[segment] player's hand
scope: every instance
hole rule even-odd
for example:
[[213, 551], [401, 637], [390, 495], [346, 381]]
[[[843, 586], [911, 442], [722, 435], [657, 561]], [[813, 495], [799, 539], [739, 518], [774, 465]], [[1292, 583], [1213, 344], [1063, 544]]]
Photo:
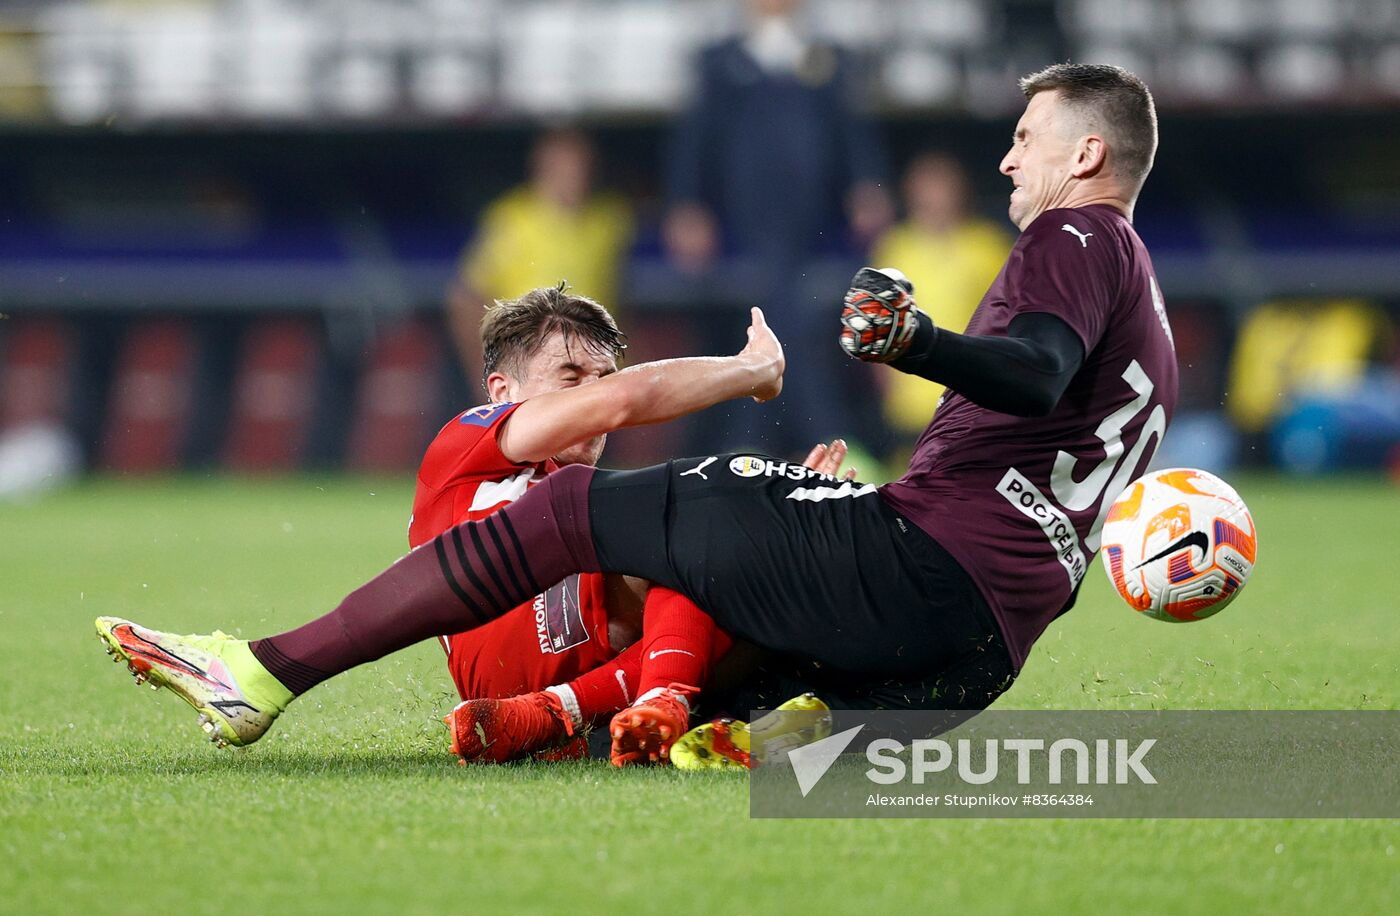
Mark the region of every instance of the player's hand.
[[803, 465], [820, 473], [835, 477], [839, 476], [843, 480], [854, 480], [858, 471], [854, 468], [849, 468], [842, 475], [841, 466], [847, 455], [848, 447], [844, 440], [837, 438], [829, 444], [819, 443], [810, 451]]
[[850, 356], [868, 362], [890, 362], [904, 354], [912, 341], [920, 313], [913, 299], [913, 285], [903, 273], [894, 268], [878, 269], [867, 267], [857, 272], [843, 301], [840, 342], [843, 349]]
[[756, 382], [751, 395], [754, 401], [762, 403], [778, 396], [782, 388], [782, 379], [785, 368], [785, 359], [781, 343], [768, 325], [761, 309], [754, 306], [751, 310], [751, 324], [747, 331], [748, 343], [736, 358], [747, 365], [755, 372]]

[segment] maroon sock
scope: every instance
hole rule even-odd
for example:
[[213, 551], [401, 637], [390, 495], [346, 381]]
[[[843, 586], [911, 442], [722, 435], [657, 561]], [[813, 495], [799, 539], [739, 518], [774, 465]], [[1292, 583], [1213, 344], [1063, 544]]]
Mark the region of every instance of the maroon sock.
[[575, 465], [552, 474], [514, 504], [480, 521], [462, 523], [406, 555], [384, 572], [345, 598], [335, 610], [292, 631], [250, 643], [252, 654], [290, 691], [298, 696], [331, 676], [428, 638], [472, 629], [497, 617], [573, 573], [599, 570], [588, 519], [588, 491], [594, 470]]

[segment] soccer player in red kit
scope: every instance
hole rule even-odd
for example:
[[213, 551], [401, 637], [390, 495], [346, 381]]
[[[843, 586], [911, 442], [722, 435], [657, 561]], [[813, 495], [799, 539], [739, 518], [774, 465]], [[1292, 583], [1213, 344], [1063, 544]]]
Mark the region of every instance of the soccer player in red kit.
[[[668, 731], [655, 745], [619, 749], [643, 757], [664, 756], [670, 738], [684, 732], [689, 714], [688, 687], [707, 683], [714, 662], [728, 650], [731, 641], [685, 595], [624, 577], [587, 573], [571, 576], [484, 627], [440, 637], [461, 702], [447, 718], [455, 751], [465, 759], [503, 761], [543, 750], [560, 757], [558, 743], [570, 737], [561, 756], [583, 754], [582, 729], [636, 704], [637, 715]], [[545, 288], [489, 306], [482, 322], [486, 388], [492, 402], [466, 411], [447, 423], [427, 449], [418, 476], [408, 542], [416, 548], [466, 521], [484, 519], [514, 501], [549, 473], [571, 464], [594, 465], [603, 449], [605, 435], [578, 436], [606, 427], [580, 419], [588, 394], [580, 387], [616, 373], [623, 339], [603, 305], [560, 288]], [[836, 474], [846, 451], [843, 441], [813, 448], [808, 464]], [[544, 461], [521, 460], [522, 455], [550, 454]], [[543, 394], [552, 395], [543, 403], [525, 404]], [[642, 592], [645, 596], [645, 627], [642, 622]]]
[[[97, 629], [126, 658], [137, 639], [159, 648], [142, 656], [148, 668], [248, 742], [262, 733], [293, 697], [323, 679], [439, 633], [482, 626], [539, 590], [503, 586], [511, 567], [544, 585], [581, 571], [626, 573], [678, 590], [704, 608], [724, 630], [780, 656], [816, 663], [824, 675], [819, 694], [833, 706], [981, 709], [1008, 688], [1044, 628], [1071, 608], [1098, 545], [1103, 518], [1122, 487], [1146, 470], [1176, 406], [1177, 369], [1170, 328], [1149, 257], [1130, 220], [1157, 147], [1153, 99], [1140, 79], [1116, 66], [1059, 64], [1021, 80], [1028, 103], [1000, 169], [1013, 183], [1009, 212], [1022, 234], [963, 335], [936, 327], [913, 303], [910, 287], [895, 271], [858, 272], [842, 308], [842, 344], [852, 356], [938, 381], [948, 389], [901, 479], [880, 488], [756, 454], [709, 455], [632, 471], [599, 471], [575, 465], [557, 472], [491, 518], [512, 531], [513, 543], [496, 543], [487, 522], [467, 522], [408, 555], [349, 596], [333, 611], [294, 630], [251, 643], [171, 636], [104, 617]], [[181, 664], [228, 673], [216, 688], [183, 671]], [[181, 662], [150, 662], [161, 653]]]
[[[570, 737], [564, 756], [583, 755], [582, 726], [595, 725], [637, 701], [655, 718], [659, 713], [675, 736], [687, 726], [689, 685], [707, 682], [713, 662], [727, 651], [731, 640], [682, 594], [635, 579], [587, 573], [567, 577], [486, 626], [440, 637], [461, 702], [447, 718], [455, 752], [468, 760], [502, 761], [543, 750], [560, 753], [556, 745]], [[418, 473], [408, 542], [414, 549], [467, 521], [486, 519], [550, 473], [570, 464], [595, 465], [614, 421], [629, 419], [598, 409], [586, 385], [616, 373], [624, 339], [604, 306], [560, 287], [538, 289], [489, 306], [482, 322], [485, 384], [491, 403], [467, 410], [446, 424], [428, 447]], [[642, 643], [643, 593], [649, 623]], [[627, 401], [627, 391], [608, 395], [615, 404]], [[453, 540], [453, 551], [467, 548]], [[659, 755], [665, 745], [649, 749]]]
[[[441, 637], [450, 672], [463, 703], [446, 719], [453, 733], [454, 752], [499, 761], [549, 746], [561, 735], [572, 735], [601, 715], [610, 715], [631, 703], [637, 682], [636, 652], [619, 661], [619, 651], [634, 643], [640, 622], [615, 592], [615, 619], [610, 622], [603, 574], [573, 575], [484, 627]], [[498, 434], [519, 404], [507, 401], [470, 409], [448, 423], [430, 446], [420, 469], [409, 533], [410, 547], [418, 547], [465, 521], [483, 519], [518, 498], [528, 487], [559, 467], [553, 457], [542, 463], [522, 463], [504, 456]], [[472, 700], [502, 700], [528, 694], [529, 702], [512, 704], [519, 711], [503, 716], [499, 705], [469, 705]], [[485, 737], [478, 749], [456, 738], [459, 730], [470, 736], [479, 724]]]

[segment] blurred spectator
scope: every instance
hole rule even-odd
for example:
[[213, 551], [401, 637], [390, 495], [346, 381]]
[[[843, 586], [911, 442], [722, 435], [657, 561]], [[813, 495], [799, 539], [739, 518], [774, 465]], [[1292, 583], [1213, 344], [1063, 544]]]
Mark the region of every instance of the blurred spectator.
[[[995, 222], [969, 214], [970, 193], [966, 173], [958, 161], [946, 154], [931, 152], [917, 156], [906, 169], [903, 184], [905, 219], [882, 236], [872, 250], [872, 262], [878, 266], [895, 266], [914, 282], [916, 299], [940, 326], [961, 332], [1004, 262], [1013, 238]], [[889, 381], [885, 405], [886, 417], [901, 439], [908, 443], [925, 428], [943, 387], [910, 374], [882, 373]]]
[[1385, 313], [1362, 300], [1305, 300], [1268, 303], [1255, 309], [1243, 323], [1231, 362], [1226, 405], [1238, 429], [1258, 440], [1267, 432], [1270, 455], [1279, 466], [1294, 472], [1315, 473], [1344, 468], [1374, 468], [1388, 466], [1400, 453], [1400, 372], [1375, 364], [1393, 345], [1394, 335]]
[[[890, 222], [893, 210], [883, 187], [883, 146], [878, 132], [859, 115], [854, 104], [853, 68], [845, 52], [812, 38], [800, 16], [801, 0], [748, 0], [743, 32], [700, 52], [694, 97], [674, 136], [668, 178], [669, 210], [663, 222], [663, 240], [672, 263], [684, 271], [701, 271], [726, 251], [752, 265], [759, 280], [750, 304], [761, 304], [788, 351], [788, 383], [775, 411], [768, 410], [764, 430], [776, 430], [781, 440], [763, 443], [775, 451], [799, 448], [831, 433], [850, 434], [841, 417], [842, 377], [849, 375], [835, 344], [834, 308], [841, 292], [840, 282], [830, 292], [831, 309], [823, 311], [804, 301], [800, 281], [804, 267], [817, 257], [844, 251], [853, 239], [862, 247]], [[746, 417], [736, 417], [740, 424], [724, 433], [730, 444], [754, 430], [742, 430]]]
[[1385, 315], [1376, 307], [1359, 300], [1289, 301], [1263, 304], [1250, 313], [1241, 327], [1230, 366], [1227, 405], [1230, 416], [1244, 433], [1264, 432], [1280, 414], [1291, 408], [1296, 396], [1346, 388], [1362, 377], [1374, 357], [1383, 350], [1391, 334]]
[[706, 267], [720, 252], [722, 231], [741, 254], [787, 259], [807, 256], [833, 246], [826, 233], [840, 227], [843, 207], [855, 238], [866, 244], [890, 221], [893, 209], [880, 183], [884, 176], [883, 145], [877, 132], [858, 115], [854, 102], [850, 60], [840, 49], [817, 42], [806, 30], [798, 15], [802, 0], [748, 0], [745, 31], [700, 52], [695, 94], [674, 138], [668, 189], [671, 207], [663, 228], [668, 251], [678, 265], [692, 270]]
[[632, 218], [627, 204], [620, 196], [594, 189], [595, 151], [588, 137], [574, 129], [556, 129], [543, 134], [532, 148], [528, 182], [505, 193], [486, 208], [479, 222], [477, 234], [463, 256], [459, 274], [449, 294], [449, 322], [466, 374], [473, 379], [481, 363], [479, 324], [485, 304], [495, 299], [515, 297], [530, 289], [567, 281], [572, 291], [604, 303], [616, 315], [619, 271], [632, 237]]

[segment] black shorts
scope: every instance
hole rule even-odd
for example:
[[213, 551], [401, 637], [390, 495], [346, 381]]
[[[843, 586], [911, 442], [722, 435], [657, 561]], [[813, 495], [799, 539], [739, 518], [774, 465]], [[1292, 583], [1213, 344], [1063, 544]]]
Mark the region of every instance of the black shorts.
[[872, 486], [840, 481], [776, 459], [742, 454], [683, 459], [636, 471], [598, 471], [591, 484], [589, 517], [599, 562], [604, 571], [625, 571], [677, 589], [705, 608], [724, 630], [829, 681], [824, 695], [841, 685], [861, 705], [943, 709], [950, 698], [962, 694], [967, 708], [982, 708], [1010, 683], [1013, 667], [994, 618], [971, 579], [937, 543], [887, 506]]

